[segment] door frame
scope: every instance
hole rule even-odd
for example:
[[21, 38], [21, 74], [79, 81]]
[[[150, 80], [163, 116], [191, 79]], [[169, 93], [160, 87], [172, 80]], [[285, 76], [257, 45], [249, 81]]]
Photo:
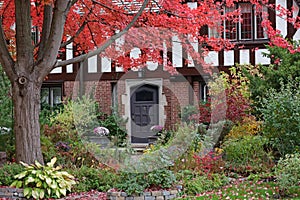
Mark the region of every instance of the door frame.
[[130, 144], [131, 142], [131, 133], [132, 129], [131, 125], [132, 121], [131, 116], [131, 103], [130, 105], [131, 92], [133, 89], [143, 85], [152, 85], [158, 87], [158, 98], [159, 110], [158, 121], [159, 125], [164, 126], [165, 124], [166, 116], [165, 111], [165, 107], [167, 104], [166, 97], [163, 93], [163, 79], [161, 78], [151, 78], [147, 79], [126, 79], [125, 82], [125, 94], [123, 95], [121, 100], [124, 107], [124, 118], [127, 119], [126, 128], [128, 135]]

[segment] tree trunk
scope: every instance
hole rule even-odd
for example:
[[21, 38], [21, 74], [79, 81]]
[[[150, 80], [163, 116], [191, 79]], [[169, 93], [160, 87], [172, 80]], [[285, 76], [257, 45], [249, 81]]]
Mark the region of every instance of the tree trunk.
[[40, 126], [39, 122], [40, 104], [40, 97], [41, 83], [37, 82], [33, 77], [30, 82], [26, 77], [19, 77], [17, 81], [13, 83], [13, 92], [14, 114], [14, 130], [16, 142], [16, 162], [22, 161], [31, 164], [36, 160], [42, 164], [44, 163], [41, 149], [40, 138]]

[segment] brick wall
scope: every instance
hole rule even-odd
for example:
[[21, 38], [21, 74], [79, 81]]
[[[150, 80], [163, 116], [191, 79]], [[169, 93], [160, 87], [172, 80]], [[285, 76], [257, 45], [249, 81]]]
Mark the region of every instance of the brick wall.
[[[165, 127], [169, 129], [173, 129], [180, 120], [180, 113], [184, 106], [189, 105], [189, 87], [191, 87], [187, 81], [179, 82], [172, 82], [166, 78], [163, 82], [163, 94], [166, 96], [167, 104], [165, 107], [165, 114], [166, 116]], [[108, 114], [111, 114], [112, 103], [113, 99], [112, 94], [112, 81], [97, 81], [99, 82], [91, 81], [86, 81], [84, 86], [85, 94], [88, 95], [92, 95], [99, 104], [102, 111]], [[118, 111], [120, 115], [124, 115], [125, 111], [125, 105], [122, 101], [122, 96], [126, 91], [125, 84], [125, 80], [120, 80], [116, 83], [117, 85], [118, 101]], [[79, 86], [79, 82], [70, 81], [66, 81], [64, 84], [64, 95], [67, 97], [74, 97], [78, 96]], [[195, 92], [199, 90], [199, 84], [195, 83]]]
[[100, 81], [102, 82], [97, 82], [95, 90], [95, 94], [94, 96], [96, 100], [99, 104], [101, 111], [107, 113], [107, 114], [111, 114], [112, 102], [112, 86], [110, 81]]
[[190, 85], [187, 81], [181, 82], [170, 82], [170, 80], [164, 80], [163, 94], [164, 93], [165, 94], [168, 104], [165, 108], [165, 113], [167, 117], [165, 124], [165, 128], [172, 129], [176, 128], [176, 124], [177, 124], [181, 121], [180, 114], [183, 107], [188, 105], [189, 103], [189, 89]]
[[71, 81], [65, 81], [64, 84], [64, 90], [63, 94], [65, 98], [70, 98], [75, 95], [78, 95], [76, 94], [73, 95], [73, 91], [74, 87], [79, 89], [79, 82]]
[[[101, 111], [105, 112], [105, 113], [109, 114], [111, 113], [111, 109], [112, 103], [111, 105], [112, 99], [112, 95], [111, 93], [112, 89], [111, 85], [111, 81], [103, 81], [99, 82], [91, 81], [85, 81], [84, 84], [84, 95], [94, 97], [95, 99], [99, 104]], [[77, 81], [65, 81], [64, 84], [64, 98], [71, 98], [76, 99], [76, 98], [79, 94], [79, 82]]]

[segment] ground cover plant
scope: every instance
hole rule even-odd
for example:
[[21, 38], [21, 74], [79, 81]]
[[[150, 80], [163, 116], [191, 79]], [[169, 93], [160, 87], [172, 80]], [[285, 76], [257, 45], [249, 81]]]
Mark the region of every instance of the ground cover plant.
[[[279, 187], [277, 183], [275, 182], [269, 182], [259, 181], [255, 182], [251, 181], [237, 181], [235, 182], [225, 186], [218, 189], [206, 191], [198, 194], [194, 196], [183, 196], [183, 199], [195, 199], [199, 200], [214, 199], [248, 199], [258, 199], [256, 200], [263, 199], [282, 199], [282, 198], [279, 194]], [[299, 199], [300, 193], [299, 187], [298, 190], [294, 190], [290, 192], [294, 195], [291, 195], [286, 198], [288, 199]]]
[[6, 163], [8, 164], [4, 164], [0, 169], [0, 186], [10, 186], [12, 184], [15, 179], [14, 178], [15, 175], [20, 173], [24, 170], [24, 166], [21, 165], [16, 163]]
[[226, 161], [227, 168], [241, 174], [245, 176], [249, 175], [250, 173], [254, 173], [265, 172], [272, 168], [273, 162], [271, 154], [267, 151], [266, 151], [264, 147], [267, 143], [267, 139], [261, 136], [253, 136], [250, 135], [241, 137], [227, 140], [221, 146], [224, 151], [224, 158]]
[[76, 179], [77, 184], [73, 186], [73, 191], [78, 193], [81, 192], [86, 192], [94, 190], [97, 191], [105, 192], [115, 187], [117, 183], [120, 183], [121, 181], [119, 174], [115, 171], [109, 168], [91, 167], [85, 165], [79, 168], [67, 169], [67, 171], [71, 174], [75, 176], [75, 181]]

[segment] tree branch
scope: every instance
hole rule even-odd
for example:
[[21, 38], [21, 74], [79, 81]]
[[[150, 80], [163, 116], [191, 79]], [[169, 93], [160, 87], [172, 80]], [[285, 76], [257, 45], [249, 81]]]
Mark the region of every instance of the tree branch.
[[144, 1], [141, 7], [132, 20], [123, 30], [118, 33], [114, 35], [108, 40], [100, 47], [95, 50], [90, 52], [71, 59], [57, 62], [55, 66], [53, 68], [66, 65], [71, 64], [78, 62], [81, 62], [85, 60], [90, 57], [100, 54], [102, 52], [108, 47], [112, 44], [119, 38], [126, 33], [127, 33], [130, 28], [133, 27], [134, 24], [137, 20], [142, 14], [143, 12], [150, 0], [144, 0]]
[[44, 53], [45, 54], [41, 57], [41, 61], [38, 65], [39, 70], [39, 76], [42, 80], [47, 74], [49, 74], [51, 70], [55, 64], [57, 56], [60, 46], [62, 40], [67, 13], [69, 12], [70, 6], [73, 2], [70, 0], [56, 0], [55, 3], [53, 11], [53, 17], [51, 23], [50, 33], [48, 38], [45, 44]]
[[17, 55], [17, 59], [16, 59], [19, 64], [20, 68], [17, 70], [24, 73], [26, 72], [24, 71], [28, 72], [32, 69], [28, 69], [28, 67], [32, 67], [33, 65], [33, 47], [31, 35], [31, 14], [30, 10], [31, 2], [30, 0], [15, 0], [15, 7], [16, 29], [16, 42], [17, 50], [16, 48]]
[[88, 23], [87, 21], [84, 21], [80, 27], [76, 32], [75, 35], [74, 35], [69, 39], [61, 44], [60, 47], [61, 48], [62, 48], [73, 42], [76, 37], [83, 31], [85, 27]]
[[37, 57], [38, 63], [44, 55], [46, 43], [48, 40], [50, 34], [50, 30], [52, 21], [52, 15], [53, 9], [51, 5], [45, 5], [44, 8], [43, 22], [41, 38], [38, 53], [38, 59]]

